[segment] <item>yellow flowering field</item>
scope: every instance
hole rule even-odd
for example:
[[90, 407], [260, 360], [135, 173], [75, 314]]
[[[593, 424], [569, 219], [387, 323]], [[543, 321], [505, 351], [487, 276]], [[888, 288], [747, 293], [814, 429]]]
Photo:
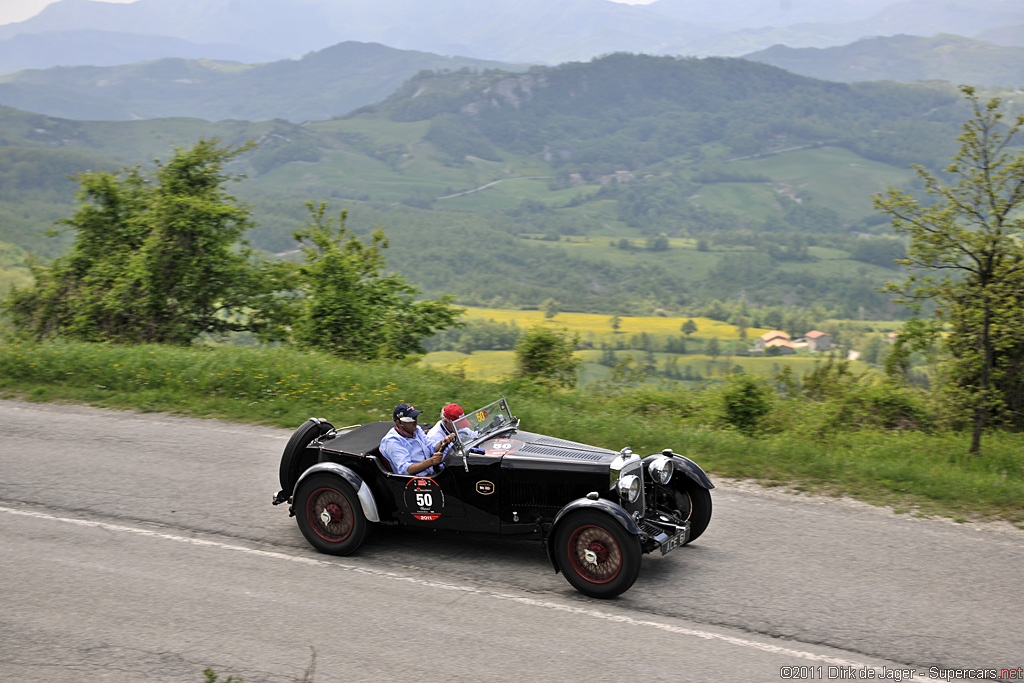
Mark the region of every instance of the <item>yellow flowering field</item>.
[[[566, 312], [558, 313], [554, 318], [546, 319], [542, 310], [509, 310], [467, 307], [464, 319], [469, 320], [476, 319], [515, 324], [524, 329], [540, 324], [564, 328], [577, 333], [585, 340], [595, 338], [599, 341], [612, 341], [644, 332], [655, 336], [661, 341], [670, 336], [682, 337], [681, 326], [689, 317], [649, 316], [619, 316], [620, 326], [618, 332], [613, 331], [611, 323], [612, 316], [600, 314]], [[722, 341], [735, 341], [740, 339], [738, 327], [709, 318], [692, 318], [698, 329], [691, 337], [695, 339], [707, 339], [716, 338]], [[757, 328], [747, 328], [747, 338], [752, 341], [769, 330]]]
[[[798, 377], [812, 369], [820, 359], [812, 356], [779, 356], [775, 357], [719, 356], [716, 360], [702, 354], [674, 355], [682, 373], [688, 365], [695, 376], [720, 378], [725, 367], [741, 366], [744, 372], [761, 377], [773, 377], [784, 367], [790, 367]], [[469, 355], [454, 351], [442, 351], [426, 354], [420, 361], [423, 365], [452, 373], [462, 374], [469, 379], [495, 381], [511, 375], [514, 368], [514, 351], [477, 351]], [[576, 352], [576, 356], [586, 363], [597, 363], [603, 353], [598, 350], [581, 350]], [[617, 358], [623, 359], [630, 355], [638, 362], [643, 360], [644, 352], [635, 350], [616, 351]], [[856, 373], [872, 370], [870, 366], [860, 361], [852, 361], [849, 368]], [[671, 354], [655, 353], [658, 369]], [[597, 373], [603, 376], [606, 372]]]

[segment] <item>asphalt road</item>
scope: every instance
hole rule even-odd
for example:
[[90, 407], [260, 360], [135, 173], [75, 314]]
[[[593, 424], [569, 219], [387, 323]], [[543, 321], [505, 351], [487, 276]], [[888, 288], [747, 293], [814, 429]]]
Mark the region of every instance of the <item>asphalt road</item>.
[[1024, 666], [1022, 570], [1024, 566], [1024, 531], [911, 518], [853, 503], [779, 493], [726, 482], [715, 490], [712, 525], [696, 543], [663, 557], [645, 556], [639, 580], [626, 594], [610, 602], [585, 598], [553, 572], [538, 542], [493, 540], [377, 528], [356, 555], [341, 559], [317, 554], [307, 545], [284, 507], [272, 507], [279, 456], [290, 431], [161, 415], [0, 400], [0, 679], [23, 681], [202, 681], [204, 668], [254, 681], [299, 681], [313, 662], [315, 681], [587, 680], [744, 681], [883, 679], [946, 680]]

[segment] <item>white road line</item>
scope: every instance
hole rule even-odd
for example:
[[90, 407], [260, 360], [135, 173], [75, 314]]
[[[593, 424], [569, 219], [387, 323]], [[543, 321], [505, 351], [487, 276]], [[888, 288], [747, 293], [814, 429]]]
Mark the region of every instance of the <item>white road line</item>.
[[327, 560], [290, 555], [279, 552], [261, 550], [198, 538], [192, 538], [140, 528], [79, 519], [59, 517], [44, 513], [0, 507], [0, 512], [39, 519], [102, 529], [115, 532], [123, 532], [198, 546], [217, 548], [257, 556], [315, 566], [327, 566], [339, 569], [423, 586], [473, 594], [554, 611], [564, 612], [633, 626], [653, 628], [675, 634], [723, 642], [736, 646], [760, 650], [768, 653], [814, 661], [842, 667], [873, 668], [861, 663], [812, 653], [727, 635], [676, 626], [661, 622], [642, 620], [592, 609], [560, 604], [545, 600], [493, 592], [475, 588], [404, 576], [385, 571], [346, 564], [333, 559]]

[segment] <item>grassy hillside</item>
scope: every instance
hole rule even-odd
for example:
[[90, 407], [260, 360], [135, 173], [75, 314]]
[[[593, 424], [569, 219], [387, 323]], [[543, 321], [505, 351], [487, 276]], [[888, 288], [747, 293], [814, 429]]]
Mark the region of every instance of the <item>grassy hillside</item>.
[[0, 397], [50, 401], [71, 401], [128, 410], [160, 411], [295, 428], [311, 415], [323, 416], [338, 426], [387, 419], [396, 402], [412, 402], [431, 416], [454, 399], [470, 410], [504, 395], [525, 429], [614, 449], [628, 445], [637, 453], [654, 453], [668, 446], [699, 463], [713, 477], [753, 478], [771, 485], [791, 484], [802, 490], [824, 491], [895, 506], [896, 512], [946, 515], [961, 521], [993, 516], [1024, 525], [1024, 443], [1019, 435], [998, 432], [987, 435], [982, 457], [966, 457], [967, 436], [951, 432], [898, 428], [899, 420], [886, 427], [895, 412], [917, 404], [916, 412], [927, 412], [918, 399], [902, 394], [873, 394], [863, 389], [825, 403], [801, 396], [773, 395], [762, 430], [750, 437], [730, 425], [722, 386], [697, 392], [662, 391], [649, 387], [623, 392], [580, 391], [550, 393], [522, 383], [483, 383], [406, 365], [360, 364], [285, 349], [130, 347], [82, 344], [32, 346], [0, 345]]

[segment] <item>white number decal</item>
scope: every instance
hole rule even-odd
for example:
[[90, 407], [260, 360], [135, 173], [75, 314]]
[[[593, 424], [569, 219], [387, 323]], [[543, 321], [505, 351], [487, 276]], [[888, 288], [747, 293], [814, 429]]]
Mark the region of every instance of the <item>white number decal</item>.
[[422, 508], [430, 508], [432, 505], [432, 495], [429, 493], [417, 493], [416, 496], [417, 505]]

